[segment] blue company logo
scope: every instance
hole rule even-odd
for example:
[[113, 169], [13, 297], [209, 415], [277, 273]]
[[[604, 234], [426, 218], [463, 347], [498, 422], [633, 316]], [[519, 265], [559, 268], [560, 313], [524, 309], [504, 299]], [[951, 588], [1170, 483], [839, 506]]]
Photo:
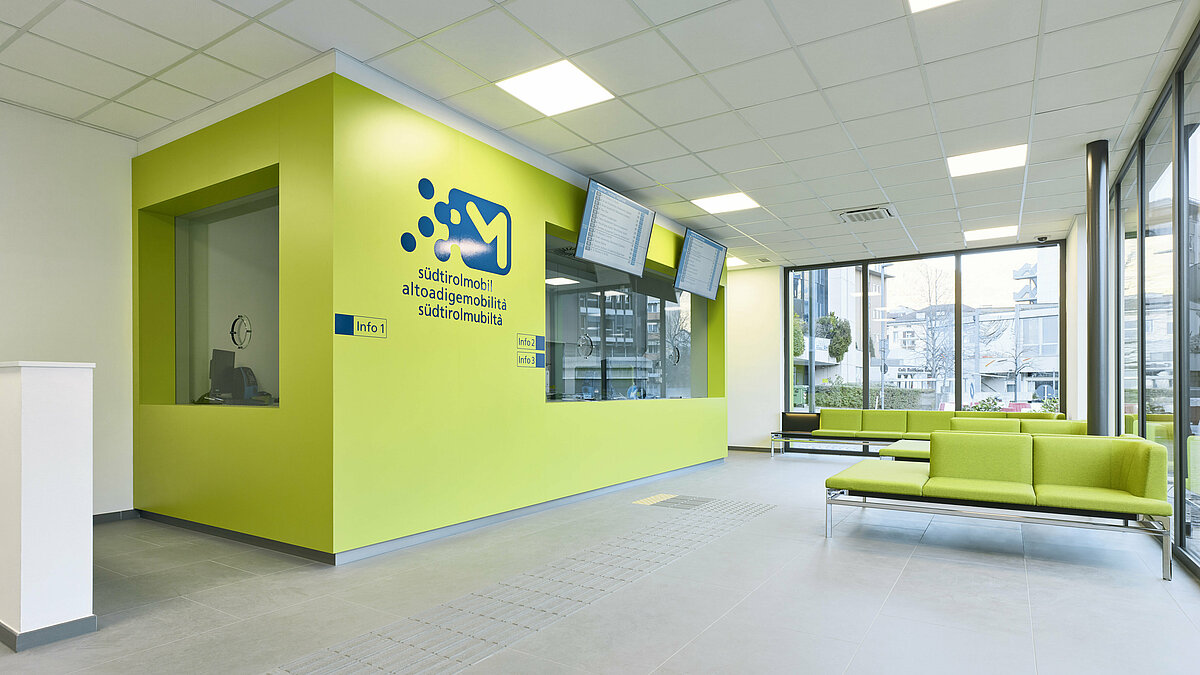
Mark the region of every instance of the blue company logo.
[[[457, 247], [464, 264], [471, 269], [505, 276], [511, 269], [511, 243], [512, 221], [509, 211], [503, 206], [457, 189], [451, 189], [445, 202], [435, 202], [434, 217], [449, 230], [446, 238], [434, 240], [434, 255], [443, 263], [450, 259], [453, 248]], [[418, 231], [424, 238], [434, 237], [436, 224], [427, 215], [418, 220]], [[435, 195], [434, 185], [428, 178], [422, 178], [418, 183], [418, 191], [425, 200], [432, 200]], [[405, 232], [400, 239], [403, 249], [411, 254], [416, 248], [417, 240], [411, 232]]]

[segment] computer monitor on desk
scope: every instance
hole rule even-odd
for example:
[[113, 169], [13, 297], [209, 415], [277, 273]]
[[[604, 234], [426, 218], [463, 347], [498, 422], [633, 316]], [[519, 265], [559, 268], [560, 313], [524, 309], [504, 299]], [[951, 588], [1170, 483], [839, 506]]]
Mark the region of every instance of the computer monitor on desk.
[[232, 395], [236, 393], [236, 388], [233, 387], [233, 375], [235, 364], [235, 352], [226, 350], [214, 349], [210, 363], [210, 396], [219, 397], [223, 394]]

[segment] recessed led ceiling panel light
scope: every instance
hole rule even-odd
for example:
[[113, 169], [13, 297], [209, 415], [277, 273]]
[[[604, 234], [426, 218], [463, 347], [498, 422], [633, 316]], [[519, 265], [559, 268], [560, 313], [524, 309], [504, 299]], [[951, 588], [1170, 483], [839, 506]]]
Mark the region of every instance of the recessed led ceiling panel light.
[[1005, 226], [964, 231], [964, 239], [969, 242], [976, 241], [1013, 237], [1017, 236], [1018, 230], [1018, 226]]
[[613, 95], [568, 61], [564, 60], [501, 81], [496, 84], [512, 95], [545, 115], [550, 116], [576, 109], [614, 98]]
[[1027, 145], [1023, 144], [1008, 147], [948, 157], [947, 162], [950, 175], [955, 177], [1024, 166], [1027, 160]]
[[710, 213], [714, 214], [755, 208], [760, 205], [744, 193], [740, 192], [692, 200], [692, 203]]
[[579, 283], [578, 281], [563, 277], [547, 278], [544, 282], [548, 285], [555, 286], [570, 285]]
[[727, 256], [726, 261], [727, 267], [731, 268], [743, 266], [747, 265], [748, 263], [734, 256]]
[[916, 13], [955, 2], [959, 0], [909, 0], [910, 11], [915, 14]]

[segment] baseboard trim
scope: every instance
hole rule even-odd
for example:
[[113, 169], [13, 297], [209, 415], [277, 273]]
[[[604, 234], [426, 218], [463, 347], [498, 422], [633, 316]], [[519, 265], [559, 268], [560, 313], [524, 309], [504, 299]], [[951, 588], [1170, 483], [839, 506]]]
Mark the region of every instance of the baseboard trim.
[[141, 514], [135, 509], [126, 510], [93, 515], [93, 525], [123, 520], [139, 518]]
[[0, 621], [0, 642], [16, 652], [97, 631], [98, 623], [96, 615], [91, 615], [78, 619], [18, 634]]
[[550, 509], [656, 481], [716, 466], [725, 462], [724, 457], [697, 464], [527, 506], [435, 529], [336, 553], [330, 553], [156, 513], [140, 509], [135, 510], [144, 518], [203, 533], [249, 544], [330, 565], [340, 565], [395, 551]]
[[767, 447], [747, 446], [735, 446], [731, 445], [727, 447], [729, 451], [738, 451], [761, 452], [771, 452], [771, 449]]

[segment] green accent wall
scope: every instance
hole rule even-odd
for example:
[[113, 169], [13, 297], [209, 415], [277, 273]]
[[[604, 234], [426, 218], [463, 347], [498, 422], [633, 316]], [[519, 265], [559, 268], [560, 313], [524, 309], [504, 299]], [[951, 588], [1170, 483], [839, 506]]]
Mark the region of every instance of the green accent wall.
[[[135, 507], [328, 552], [344, 551], [724, 457], [726, 453], [726, 408], [724, 396], [724, 291], [709, 308], [709, 393], [707, 399], [545, 403], [545, 370], [516, 367], [517, 333], [545, 334], [545, 234], [548, 228], [574, 236], [583, 211], [584, 191], [338, 75], [331, 75], [134, 159], [135, 269]], [[266, 187], [277, 179], [280, 203], [280, 390], [286, 393], [277, 409], [174, 405], [174, 314], [172, 217]], [[468, 269], [456, 251], [442, 263], [416, 225], [453, 188], [502, 204], [512, 216], [512, 262], [507, 276]], [[492, 281], [491, 295], [505, 300], [501, 326], [417, 316], [420, 300], [402, 292], [407, 283], [440, 287], [417, 276], [424, 267]], [[332, 334], [334, 312], [386, 318], [386, 340]], [[651, 266], [672, 273], [682, 238], [657, 226], [651, 241]], [[436, 196], [427, 201], [416, 190], [420, 178], [432, 180]], [[410, 254], [399, 243], [406, 231], [418, 242]]]

